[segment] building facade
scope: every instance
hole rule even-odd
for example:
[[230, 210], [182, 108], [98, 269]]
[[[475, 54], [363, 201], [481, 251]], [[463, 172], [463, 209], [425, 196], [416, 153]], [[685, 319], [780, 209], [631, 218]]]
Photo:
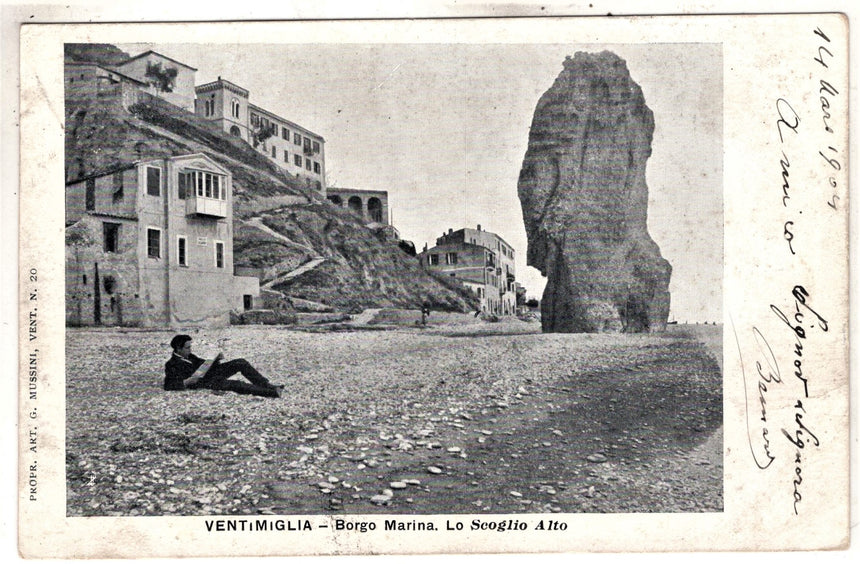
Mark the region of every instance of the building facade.
[[115, 70], [141, 82], [145, 83], [152, 89], [147, 91], [173, 104], [190, 112], [195, 112], [195, 85], [196, 69], [190, 66], [153, 51], [146, 51], [114, 67]]
[[429, 271], [455, 278], [472, 291], [480, 298], [482, 312], [500, 315], [511, 315], [516, 313], [517, 290], [514, 249], [499, 236], [491, 232], [485, 231], [478, 224], [477, 229], [465, 228], [455, 231], [451, 229], [436, 240], [436, 245], [429, 249], [425, 248], [418, 256], [421, 265]]
[[198, 116], [217, 122], [224, 131], [243, 139], [288, 173], [302, 179], [308, 186], [321, 194], [326, 195], [325, 166], [325, 142], [323, 137], [309, 130], [249, 102], [249, 91], [220, 77], [216, 81], [198, 86], [195, 90], [197, 97], [194, 110]]
[[228, 171], [202, 153], [137, 162], [118, 169], [68, 182], [66, 188], [66, 319], [69, 325], [168, 326], [197, 325], [228, 325], [230, 312], [254, 308], [260, 296], [259, 281], [253, 277], [233, 276], [232, 176]]
[[65, 62], [65, 79], [66, 95], [74, 98], [99, 95], [122, 96], [124, 106], [128, 107], [137, 101], [136, 92], [145, 92], [218, 124], [222, 130], [245, 141], [289, 174], [299, 179], [309, 188], [325, 196], [326, 192], [325, 159], [325, 139], [310, 130], [249, 102], [249, 91], [220, 77], [214, 82], [195, 86], [196, 69], [179, 61], [153, 51], [146, 51], [118, 65], [110, 67], [93, 63], [78, 63], [69, 61]]
[[154, 90], [146, 83], [107, 67], [93, 63], [87, 63], [65, 62], [64, 67], [64, 75], [65, 97], [73, 99], [78, 98], [89, 98], [105, 96], [116, 96], [122, 93], [124, 89], [151, 91], [154, 95]]
[[400, 240], [399, 232], [391, 223], [388, 200], [388, 192], [381, 190], [363, 190], [359, 189], [328, 187], [326, 197], [334, 205], [347, 209], [363, 219], [368, 227], [382, 232], [388, 240]]

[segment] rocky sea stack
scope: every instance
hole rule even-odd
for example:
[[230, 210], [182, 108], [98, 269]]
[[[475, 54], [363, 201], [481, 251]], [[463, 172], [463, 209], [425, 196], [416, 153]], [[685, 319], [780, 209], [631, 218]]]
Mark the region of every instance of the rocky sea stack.
[[672, 269], [647, 231], [648, 188], [646, 182], [646, 162], [650, 154], [655, 121], [638, 84], [633, 81], [624, 60], [613, 53], [606, 51], [594, 54], [580, 52], [564, 61], [564, 68], [551, 88], [540, 98], [533, 118], [528, 147], [520, 174], [518, 188], [528, 239], [527, 261], [548, 278], [542, 302], [542, 327], [544, 332], [651, 332], [666, 329], [670, 300], [668, 285]]

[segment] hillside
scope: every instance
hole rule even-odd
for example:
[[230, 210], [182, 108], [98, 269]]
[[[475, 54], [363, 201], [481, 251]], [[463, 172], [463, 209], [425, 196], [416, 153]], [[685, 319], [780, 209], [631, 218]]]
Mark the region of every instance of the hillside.
[[[426, 302], [436, 309], [467, 311], [477, 307], [476, 300], [462, 288], [439, 281], [421, 269], [416, 260], [401, 251], [395, 242], [381, 240], [349, 212], [331, 205], [297, 179], [288, 175], [244, 142], [228, 135], [208, 121], [151, 96], [142, 96], [141, 101], [126, 110], [116, 98], [104, 97], [66, 100], [66, 181], [110, 170], [140, 160], [203, 152], [233, 173], [234, 201], [234, 262], [236, 267], [254, 267], [261, 275], [261, 286], [274, 280], [273, 288], [288, 296], [317, 301], [351, 312], [370, 307], [398, 307], [415, 308]], [[318, 263], [316, 267], [291, 278], [288, 273], [311, 261]]]

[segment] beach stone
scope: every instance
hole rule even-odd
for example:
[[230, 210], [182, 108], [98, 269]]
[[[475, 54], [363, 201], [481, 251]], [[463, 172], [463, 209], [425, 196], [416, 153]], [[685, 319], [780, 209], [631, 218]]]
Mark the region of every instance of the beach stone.
[[370, 498], [371, 503], [378, 505], [386, 505], [390, 502], [391, 498], [390, 496], [383, 495], [375, 495]]
[[404, 489], [408, 486], [405, 482], [401, 481], [396, 481], [389, 484], [390, 488], [394, 489], [395, 490], [400, 489]]
[[509, 491], [510, 495], [514, 497], [521, 498], [523, 494], [517, 491]]
[[527, 262], [548, 278], [541, 302], [541, 320], [543, 332], [648, 332], [665, 330], [669, 311], [669, 281], [672, 269], [647, 231], [648, 191], [646, 180], [646, 162], [650, 155], [655, 120], [639, 86], [631, 77], [625, 61], [610, 51], [595, 53], [577, 52], [573, 58], [567, 57], [552, 87], [541, 96], [530, 127], [528, 147], [519, 176], [518, 189], [528, 241]]
[[433, 474], [440, 474], [444, 471], [443, 470], [435, 466], [430, 466], [426, 469], [428, 473]]
[[601, 453], [594, 453], [586, 457], [586, 460], [593, 463], [603, 463], [608, 461], [607, 457]]

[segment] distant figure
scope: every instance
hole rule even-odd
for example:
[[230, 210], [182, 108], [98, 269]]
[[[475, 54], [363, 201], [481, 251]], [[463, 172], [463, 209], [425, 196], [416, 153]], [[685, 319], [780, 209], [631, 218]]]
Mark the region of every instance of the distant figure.
[[430, 314], [430, 310], [429, 307], [426, 303], [422, 305], [421, 312], [421, 324], [422, 326], [426, 326], [427, 320], [427, 316], [428, 318]]
[[[181, 334], [174, 336], [170, 343], [173, 350], [172, 356], [165, 365], [164, 390], [173, 391], [189, 389], [208, 389], [222, 391], [231, 391], [236, 393], [276, 398], [281, 396], [282, 386], [272, 384], [244, 359], [237, 359], [222, 363], [223, 355], [220, 351], [213, 360], [204, 360], [191, 353], [191, 336]], [[249, 382], [229, 379], [230, 377], [240, 372]]]

